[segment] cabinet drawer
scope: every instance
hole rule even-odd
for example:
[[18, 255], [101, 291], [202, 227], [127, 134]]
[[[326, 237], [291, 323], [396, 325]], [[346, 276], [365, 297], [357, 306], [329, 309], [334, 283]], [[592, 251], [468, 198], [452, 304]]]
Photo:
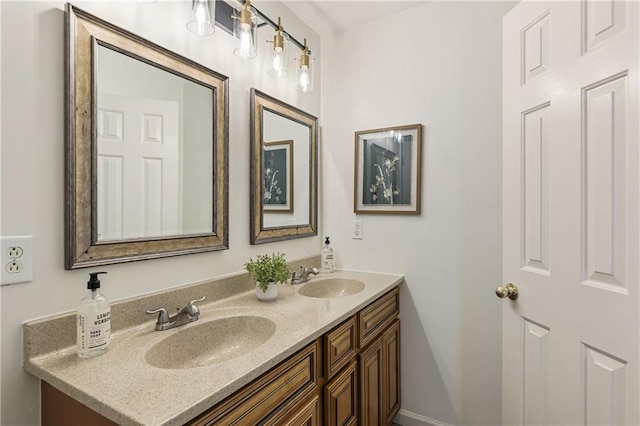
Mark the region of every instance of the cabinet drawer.
[[328, 380], [336, 374], [341, 368], [349, 363], [353, 359], [356, 354], [357, 346], [357, 335], [356, 316], [350, 318], [342, 324], [331, 331], [324, 336], [324, 358], [326, 379]]
[[398, 317], [399, 311], [398, 289], [397, 287], [358, 313], [359, 347], [362, 348], [370, 342]]
[[290, 409], [284, 409], [266, 422], [263, 426], [321, 426], [320, 417], [320, 397], [317, 393], [309, 402], [301, 404], [303, 408], [293, 407]]
[[258, 424], [273, 413], [279, 408], [295, 404], [305, 398], [318, 388], [318, 342], [316, 341], [291, 357], [211, 409], [207, 411], [189, 423], [189, 425], [217, 425], [215, 426]]

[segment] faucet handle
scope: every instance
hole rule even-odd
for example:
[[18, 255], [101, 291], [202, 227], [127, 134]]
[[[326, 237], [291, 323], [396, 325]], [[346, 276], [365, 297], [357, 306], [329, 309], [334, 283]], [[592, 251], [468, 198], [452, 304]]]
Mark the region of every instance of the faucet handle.
[[304, 267], [300, 266], [300, 275], [297, 274], [296, 271], [293, 271], [291, 277], [291, 284], [299, 284], [300, 282], [300, 278], [303, 274], [303, 268]]
[[193, 316], [195, 315], [199, 315], [200, 311], [198, 307], [194, 304], [197, 302], [201, 302], [205, 300], [207, 298], [204, 296], [198, 299], [192, 300], [191, 300], [185, 307], [189, 315]]
[[146, 314], [152, 314], [159, 313], [158, 317], [157, 324], [165, 324], [169, 323], [169, 315], [165, 308], [158, 308], [160, 309], [152, 310], [148, 310], [147, 309]]

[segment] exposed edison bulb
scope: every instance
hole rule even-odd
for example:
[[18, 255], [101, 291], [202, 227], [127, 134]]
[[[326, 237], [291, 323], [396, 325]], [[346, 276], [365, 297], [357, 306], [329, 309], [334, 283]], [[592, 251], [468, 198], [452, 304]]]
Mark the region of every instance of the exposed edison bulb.
[[304, 42], [304, 47], [299, 60], [299, 64], [297, 68], [296, 83], [295, 89], [305, 93], [313, 91], [313, 59], [307, 46], [306, 38]]
[[250, 57], [252, 52], [252, 39], [250, 29], [250, 25], [246, 24], [241, 24], [240, 39], [240, 44], [239, 48], [238, 55], [244, 58]]
[[283, 70], [283, 66], [281, 58], [281, 56], [276, 54], [277, 55], [274, 55], [272, 67], [274, 74], [278, 75], [278, 76], [282, 74]]
[[270, 71], [269, 69], [269, 74], [275, 77], [282, 78], [288, 76], [287, 65], [288, 65], [286, 52], [281, 49], [279, 51], [274, 49], [272, 53], [272, 66]]
[[245, 59], [250, 59], [256, 57], [257, 53], [255, 40], [256, 38], [257, 20], [255, 12], [250, 7], [250, 1], [247, 0], [242, 8], [235, 17], [234, 28], [234, 35], [237, 37], [238, 41], [237, 47], [233, 51], [236, 56]]
[[278, 78], [282, 78], [288, 76], [288, 54], [287, 49], [289, 41], [289, 36], [285, 33], [281, 23], [281, 19], [279, 16], [278, 21], [278, 25], [272, 39], [268, 41], [271, 45], [270, 53], [271, 55], [271, 68], [269, 72], [270, 75]]
[[192, 3], [191, 19], [187, 23], [188, 30], [200, 36], [207, 36], [212, 35], [215, 31], [215, 27], [211, 18], [214, 14], [215, 2], [211, 2], [207, 0], [193, 0]]
[[299, 80], [299, 84], [303, 92], [306, 92], [309, 88], [310, 83], [309, 68], [308, 66], [303, 66], [299, 67], [301, 68]]

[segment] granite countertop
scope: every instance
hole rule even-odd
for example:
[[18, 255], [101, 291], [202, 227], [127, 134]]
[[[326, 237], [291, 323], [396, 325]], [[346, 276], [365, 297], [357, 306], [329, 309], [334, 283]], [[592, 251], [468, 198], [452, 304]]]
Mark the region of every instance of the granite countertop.
[[[155, 320], [149, 320], [113, 331], [109, 351], [103, 355], [88, 359], [78, 358], [75, 346], [58, 347], [48, 351], [39, 346], [39, 340], [52, 340], [52, 333], [75, 333], [74, 315], [59, 316], [46, 323], [47, 319], [25, 324], [25, 369], [34, 375], [118, 424], [129, 425], [174, 425], [183, 424], [247, 384], [402, 282], [403, 277], [398, 275], [345, 271], [336, 271], [331, 274], [313, 277], [309, 283], [330, 278], [352, 278], [365, 282], [365, 288], [360, 293], [331, 299], [313, 298], [299, 295], [298, 291], [308, 284], [280, 286], [278, 298], [272, 302], [261, 302], [256, 299], [255, 290], [246, 290], [236, 294], [220, 298], [210, 297], [200, 305], [200, 320], [184, 326], [161, 332], [154, 330]], [[181, 369], [165, 369], [152, 366], [145, 359], [146, 352], [157, 343], [175, 334], [217, 319], [247, 315], [269, 318], [276, 326], [273, 336], [256, 348], [239, 357], [205, 366]], [[112, 306], [112, 318], [117, 315]], [[202, 345], [211, 343], [203, 340]], [[148, 309], [160, 307], [151, 305]]]

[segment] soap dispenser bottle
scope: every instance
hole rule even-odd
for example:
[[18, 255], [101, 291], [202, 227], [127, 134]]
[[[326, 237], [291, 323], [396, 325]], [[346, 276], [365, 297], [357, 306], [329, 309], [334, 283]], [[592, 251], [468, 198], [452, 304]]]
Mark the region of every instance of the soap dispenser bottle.
[[89, 274], [90, 278], [87, 284], [88, 294], [82, 299], [77, 311], [77, 342], [78, 356], [84, 358], [90, 358], [104, 353], [107, 351], [110, 339], [110, 303], [99, 291], [100, 285], [99, 274], [106, 274], [106, 272], [95, 272]]
[[321, 266], [322, 273], [330, 273], [333, 271], [334, 263], [334, 257], [333, 250], [330, 245], [329, 237], [325, 237], [325, 243], [321, 252], [321, 256], [322, 268]]

